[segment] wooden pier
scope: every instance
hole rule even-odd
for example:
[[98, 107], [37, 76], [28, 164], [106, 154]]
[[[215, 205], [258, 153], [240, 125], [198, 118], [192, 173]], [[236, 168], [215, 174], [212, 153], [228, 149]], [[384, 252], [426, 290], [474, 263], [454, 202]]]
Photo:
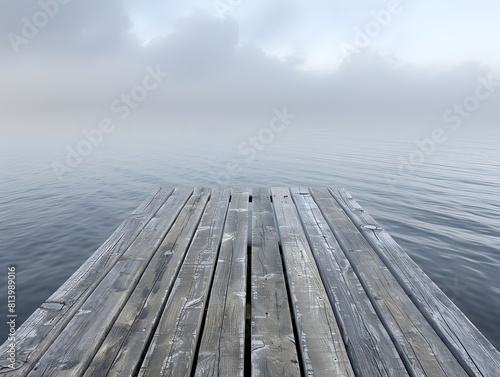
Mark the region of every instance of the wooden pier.
[[467, 318], [410, 258], [382, 227], [343, 189], [315, 188], [231, 189], [191, 188], [158, 188], [113, 234], [17, 331], [14, 370], [11, 364], [7, 342], [0, 350], [0, 374], [11, 376], [228, 376], [362, 376], [423, 377], [500, 376], [500, 354]]

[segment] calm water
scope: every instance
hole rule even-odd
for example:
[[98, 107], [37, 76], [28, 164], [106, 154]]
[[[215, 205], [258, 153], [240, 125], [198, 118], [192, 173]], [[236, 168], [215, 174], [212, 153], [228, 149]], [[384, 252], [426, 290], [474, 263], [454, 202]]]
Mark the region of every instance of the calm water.
[[[95, 249], [99, 247], [128, 214], [157, 186], [196, 185], [216, 185], [221, 182], [232, 185], [345, 186], [355, 197], [394, 237], [420, 266], [452, 299], [493, 343], [500, 349], [500, 198], [498, 194], [500, 183], [500, 141], [485, 136], [482, 141], [456, 137], [443, 145], [410, 175], [398, 176], [398, 156], [407, 157], [415, 148], [412, 137], [393, 136], [376, 139], [371, 135], [349, 137], [337, 132], [311, 129], [304, 133], [296, 129], [279, 136], [263, 150], [258, 152], [256, 160], [248, 163], [236, 150], [244, 137], [221, 130], [197, 132], [195, 137], [188, 129], [181, 133], [152, 138], [128, 138], [114, 134], [60, 183], [49, 166], [52, 161], [63, 161], [66, 144], [74, 145], [79, 139], [77, 135], [65, 140], [43, 137], [6, 138], [0, 141], [0, 286], [5, 287], [7, 266], [16, 266], [18, 273], [18, 322], [22, 322], [76, 270]], [[0, 292], [1, 312], [7, 314], [6, 291]], [[8, 332], [6, 326], [0, 326], [2, 341]], [[256, 134], [257, 129], [245, 135]]]

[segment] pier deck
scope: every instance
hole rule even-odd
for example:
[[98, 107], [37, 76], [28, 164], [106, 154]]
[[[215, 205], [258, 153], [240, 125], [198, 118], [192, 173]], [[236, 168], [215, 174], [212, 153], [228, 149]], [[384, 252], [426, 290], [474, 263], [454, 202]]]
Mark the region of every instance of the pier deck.
[[130, 215], [111, 236], [16, 332], [15, 365], [11, 364], [7, 342], [0, 350], [0, 374], [11, 376], [236, 376], [394, 376], [450, 376], [500, 376], [500, 354], [467, 318], [409, 257], [382, 227], [343, 189], [317, 188], [230, 189], [192, 188], [159, 188]]

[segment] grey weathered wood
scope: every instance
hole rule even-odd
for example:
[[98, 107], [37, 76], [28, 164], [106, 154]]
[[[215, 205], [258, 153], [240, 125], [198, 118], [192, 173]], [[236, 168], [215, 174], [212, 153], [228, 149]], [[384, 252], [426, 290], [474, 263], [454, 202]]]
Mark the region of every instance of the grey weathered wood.
[[222, 241], [222, 236], [230, 195], [230, 190], [225, 190], [217, 197], [212, 197], [181, 268], [151, 343], [139, 372], [139, 376], [150, 376], [154, 377], [171, 376], [189, 376], [192, 370], [202, 321], [209, 292], [209, 288], [214, 272], [219, 248]]
[[388, 376], [399, 377], [408, 376], [406, 369], [390, 337], [375, 311], [365, 291], [340, 247], [327, 223], [307, 189], [294, 188], [291, 192], [296, 205], [323, 281], [341, 328], [353, 368], [357, 376], [373, 377], [378, 376]]
[[8, 372], [9, 376], [16, 377], [26, 376], [41, 356], [45, 352], [71, 319], [78, 311], [81, 305], [97, 285], [114, 265], [118, 259], [134, 241], [145, 226], [157, 212], [174, 190], [160, 187], [148, 197], [115, 231], [59, 289], [47, 299], [17, 331], [16, 335], [17, 347], [17, 370], [12, 370], [6, 366], [10, 363], [6, 359], [6, 348], [4, 344], [0, 351], [0, 373]]
[[253, 189], [252, 194], [253, 202], [251, 277], [252, 281], [251, 296], [251, 317], [252, 323], [251, 332], [252, 339], [251, 360], [252, 366], [251, 373], [252, 377], [265, 377], [280, 376], [297, 377], [301, 376], [295, 339], [292, 325], [286, 285], [278, 242], [278, 238], [271, 200], [271, 194], [269, 189]]
[[[49, 298], [17, 332], [18, 370], [9, 370], [5, 355], [7, 343], [0, 348], [1, 361], [0, 375], [17, 376], [136, 376], [239, 375], [250, 373], [254, 376], [297, 376], [301, 374], [353, 376], [352, 363], [356, 376], [405, 376], [405, 367], [411, 376], [500, 376], [500, 354], [464, 315], [345, 190], [303, 189], [273, 189], [274, 204], [270, 204], [268, 188], [253, 192], [254, 208], [252, 246], [252, 349], [245, 349], [245, 336], [246, 254], [246, 226], [248, 222], [248, 190], [235, 190], [230, 205], [230, 189], [159, 189], [142, 204], [60, 289]], [[244, 370], [244, 356], [251, 357], [251, 370]]]
[[466, 373], [449, 350], [412, 302], [384, 264], [326, 188], [318, 188], [310, 190], [323, 215], [329, 224], [345, 254], [350, 262], [379, 315], [396, 345], [409, 371], [413, 376], [431, 377], [448, 376], [466, 376]]
[[381, 258], [415, 304], [425, 316], [466, 370], [472, 376], [500, 376], [500, 354], [496, 349], [457, 307], [434, 283], [393, 239], [384, 228], [373, 219], [353, 198], [345, 189], [331, 190], [335, 198]]
[[244, 373], [246, 290], [248, 227], [248, 210], [250, 190], [232, 190], [232, 197], [225, 225], [222, 243], [219, 254], [211, 291], [195, 372], [195, 377], [214, 376], [243, 377]]
[[125, 304], [131, 292], [136, 285], [144, 270], [184, 205], [192, 194], [192, 189], [186, 188], [176, 189], [141, 232], [138, 236], [81, 306], [77, 314], [71, 319], [58, 337], [54, 339], [51, 345], [38, 362], [28, 376], [79, 376], [85, 369]]
[[210, 197], [211, 189], [201, 189], [193, 194], [182, 210], [148, 266], [120, 314], [113, 325], [85, 373], [84, 376], [125, 376], [134, 375], [140, 366], [141, 358], [153, 333], [153, 327], [158, 321], [185, 255]]
[[281, 188], [273, 188], [272, 191], [274, 208], [283, 251], [285, 270], [288, 281], [288, 287], [295, 316], [295, 323], [299, 339], [297, 339], [303, 362], [303, 369], [307, 375], [326, 376], [354, 376], [354, 375], [334, 313], [323, 285], [307, 240], [298, 217], [297, 210], [287, 189]]

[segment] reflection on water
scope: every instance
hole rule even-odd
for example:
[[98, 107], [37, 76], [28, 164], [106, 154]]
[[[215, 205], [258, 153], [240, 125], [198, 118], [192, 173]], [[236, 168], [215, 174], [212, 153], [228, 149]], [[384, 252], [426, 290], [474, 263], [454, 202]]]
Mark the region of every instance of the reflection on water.
[[[247, 155], [238, 154], [238, 144], [245, 139], [226, 131], [171, 135], [155, 138], [135, 138], [130, 143], [117, 138], [99, 148], [61, 182], [57, 180], [50, 166], [51, 161], [63, 161], [66, 142], [34, 140], [3, 141], [0, 151], [0, 264], [4, 273], [0, 277], [5, 283], [7, 266], [17, 266], [19, 324], [23, 321], [80, 266], [83, 261], [108, 237], [124, 218], [157, 186], [214, 186], [219, 182], [242, 186], [325, 186], [346, 187], [354, 196], [394, 237], [431, 278], [437, 283], [496, 346], [500, 348], [500, 221], [500, 200], [498, 193], [500, 178], [500, 160], [499, 143], [492, 140], [468, 141], [453, 140], [442, 146], [411, 174], [400, 175], [398, 156], [406, 157], [412, 149], [412, 140], [370, 140], [371, 135], [364, 135], [365, 139], [342, 137], [331, 131], [310, 129], [306, 132], [292, 131], [279, 136], [258, 153], [254, 161], [246, 161]], [[5, 339], [6, 327], [2, 325], [0, 335]], [[1, 302], [7, 302], [5, 292], [0, 293]]]

